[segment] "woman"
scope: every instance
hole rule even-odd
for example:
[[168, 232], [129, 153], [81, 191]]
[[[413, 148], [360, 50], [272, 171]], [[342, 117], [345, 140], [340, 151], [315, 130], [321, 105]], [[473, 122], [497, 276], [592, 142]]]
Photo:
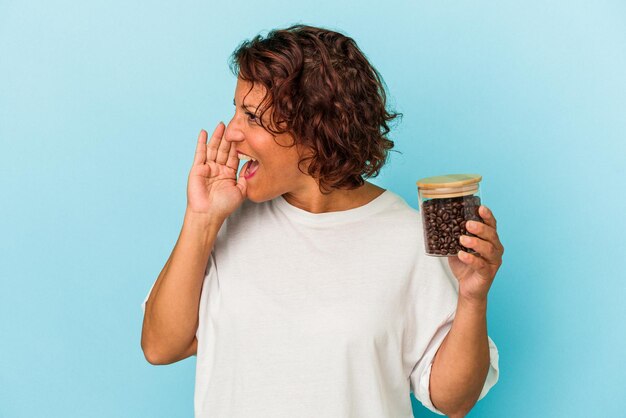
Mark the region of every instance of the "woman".
[[[386, 111], [383, 82], [351, 38], [325, 29], [298, 25], [244, 42], [232, 55], [232, 70], [238, 77], [234, 98], [235, 114], [227, 127], [219, 123], [207, 144], [207, 132], [201, 131], [188, 181], [187, 208], [178, 242], [146, 299], [141, 348], [151, 364], [169, 364], [196, 354], [195, 417], [412, 417], [409, 390], [429, 409], [452, 416], [464, 416], [497, 380], [497, 349], [486, 333], [486, 295], [501, 263], [503, 249], [496, 231], [496, 219], [486, 207], [479, 209], [484, 223], [468, 224], [467, 229], [477, 236], [461, 242], [483, 256], [463, 254], [446, 259], [425, 256], [420, 214], [394, 193], [362, 180], [377, 175], [394, 143], [385, 137], [396, 114]], [[237, 174], [240, 159], [248, 161]]]

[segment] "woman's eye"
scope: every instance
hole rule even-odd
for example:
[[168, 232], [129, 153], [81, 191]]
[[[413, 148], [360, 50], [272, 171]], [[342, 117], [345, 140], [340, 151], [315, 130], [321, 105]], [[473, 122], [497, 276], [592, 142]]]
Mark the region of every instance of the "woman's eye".
[[248, 117], [248, 120], [251, 122], [256, 122], [257, 120], [257, 116], [249, 112], [245, 112], [245, 113]]

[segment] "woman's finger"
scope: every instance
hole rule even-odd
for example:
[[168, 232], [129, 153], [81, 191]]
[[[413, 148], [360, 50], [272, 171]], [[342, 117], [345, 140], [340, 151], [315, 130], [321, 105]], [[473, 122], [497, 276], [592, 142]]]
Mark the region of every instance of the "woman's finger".
[[201, 165], [205, 163], [206, 159], [206, 147], [207, 133], [203, 128], [200, 132], [198, 137], [196, 150], [193, 165]]
[[221, 164], [222, 165], [226, 164], [227, 160], [228, 160], [229, 154], [231, 147], [231, 142], [226, 140], [222, 137], [217, 151], [217, 155], [215, 160], [217, 164]]
[[207, 148], [207, 161], [215, 161], [216, 159], [218, 148], [220, 144], [224, 131], [225, 127], [223, 123], [219, 122], [212, 135], [209, 141]]
[[495, 229], [497, 229], [497, 222], [491, 210], [482, 204], [479, 208], [479, 214], [486, 224], [494, 228]]
[[480, 222], [474, 221], [467, 221], [465, 225], [466, 230], [470, 233], [486, 241], [491, 242], [495, 247], [499, 246], [499, 240], [497, 232], [494, 228], [489, 225]]
[[231, 146], [226, 164], [229, 167], [235, 170], [235, 173], [238, 169], [239, 165], [239, 160], [237, 151], [235, 146]]
[[462, 251], [460, 251], [457, 256], [459, 260], [465, 264], [470, 266], [480, 275], [485, 278], [490, 278], [492, 274], [493, 267], [486, 263], [488, 262], [480, 256]]
[[464, 246], [472, 249], [479, 253], [481, 258], [485, 259], [488, 263], [497, 265], [501, 263], [501, 255], [498, 250], [496, 246], [489, 242], [481, 239], [477, 237], [470, 237], [463, 234], [460, 238], [460, 243]]

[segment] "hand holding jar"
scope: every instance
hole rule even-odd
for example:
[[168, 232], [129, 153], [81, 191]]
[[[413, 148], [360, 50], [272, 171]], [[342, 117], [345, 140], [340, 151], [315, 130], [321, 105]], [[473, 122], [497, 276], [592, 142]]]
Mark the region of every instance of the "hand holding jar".
[[475, 174], [453, 174], [422, 179], [417, 182], [420, 208], [422, 216], [426, 254], [433, 256], [447, 256], [451, 270], [459, 282], [459, 296], [468, 300], [484, 302], [492, 282], [501, 264], [504, 248], [497, 234], [497, 222], [492, 212], [485, 206], [481, 204], [478, 184], [483, 177]]

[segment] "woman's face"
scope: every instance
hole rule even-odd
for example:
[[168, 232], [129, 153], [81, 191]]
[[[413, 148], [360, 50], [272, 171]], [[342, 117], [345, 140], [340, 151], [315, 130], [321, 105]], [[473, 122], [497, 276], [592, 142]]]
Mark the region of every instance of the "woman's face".
[[[276, 136], [266, 130], [258, 124], [258, 116], [254, 113], [264, 97], [265, 91], [264, 87], [257, 85], [250, 91], [252, 83], [238, 79], [234, 97], [235, 113], [226, 128], [224, 139], [231, 142], [238, 152], [254, 158], [258, 161], [259, 165], [257, 169], [251, 177], [247, 178], [247, 197], [254, 202], [260, 202], [272, 199], [282, 194], [310, 189], [312, 185], [316, 187], [313, 178], [299, 171], [298, 164], [300, 157], [297, 146], [287, 147], [293, 143], [292, 137], [286, 133]], [[269, 117], [271, 110], [264, 115], [263, 123], [267, 126], [270, 124]], [[239, 175], [244, 176], [245, 167]], [[303, 171], [307, 167], [303, 164]]]

